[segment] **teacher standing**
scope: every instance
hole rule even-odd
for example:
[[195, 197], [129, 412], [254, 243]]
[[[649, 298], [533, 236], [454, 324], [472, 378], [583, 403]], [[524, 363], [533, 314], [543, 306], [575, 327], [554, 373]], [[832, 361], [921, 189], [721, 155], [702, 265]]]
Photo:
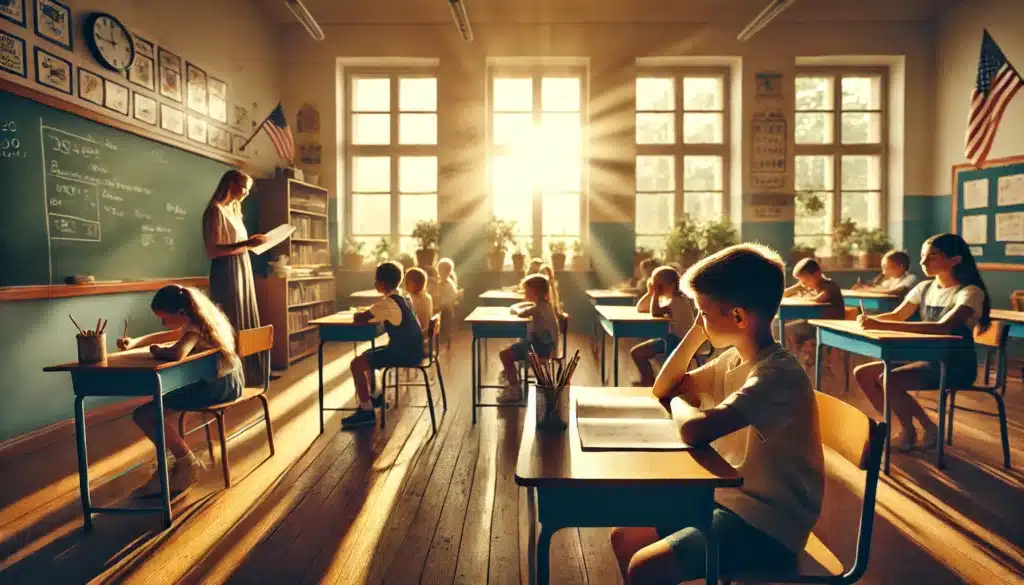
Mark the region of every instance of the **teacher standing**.
[[[224, 311], [236, 331], [260, 327], [260, 321], [251, 262], [248, 253], [252, 247], [258, 246], [268, 240], [264, 234], [257, 234], [249, 237], [243, 222], [241, 203], [248, 195], [253, 182], [251, 177], [239, 170], [233, 169], [224, 173], [203, 215], [203, 228], [205, 248], [211, 262], [209, 285], [210, 298]], [[261, 354], [243, 359], [244, 374], [246, 385], [263, 385], [264, 367]]]

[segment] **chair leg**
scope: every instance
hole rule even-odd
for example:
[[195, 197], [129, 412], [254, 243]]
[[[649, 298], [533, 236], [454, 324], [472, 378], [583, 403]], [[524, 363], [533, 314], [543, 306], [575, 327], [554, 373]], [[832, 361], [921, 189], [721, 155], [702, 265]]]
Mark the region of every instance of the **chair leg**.
[[268, 440], [271, 456], [275, 455], [275, 450], [272, 424], [269, 412], [269, 406], [268, 401], [265, 395], [261, 394], [256, 397], [261, 401], [263, 409]]
[[439, 362], [435, 360], [435, 367], [440, 388], [441, 391], [443, 407], [444, 411], [447, 411], [447, 402], [444, 383]]
[[951, 390], [948, 395], [950, 400], [948, 409], [949, 409], [947, 420], [946, 442], [948, 446], [953, 444], [953, 425], [955, 405], [956, 390]]
[[224, 411], [215, 413], [218, 423], [218, 428], [221, 450], [222, 466], [225, 488], [231, 487], [231, 483], [229, 467], [229, 458], [227, 449], [227, 445], [225, 429], [225, 420]]
[[380, 409], [381, 413], [381, 423], [380, 427], [383, 429], [386, 425], [387, 395], [387, 381], [389, 368], [385, 368], [382, 373], [381, 384], [381, 395], [383, 402]]
[[1004, 467], [1008, 469], [1011, 467], [1006, 413], [1003, 399], [1000, 393], [993, 392], [992, 394], [996, 401], [998, 410], [1003, 451], [1003, 459]]
[[424, 384], [426, 391], [427, 405], [429, 409], [433, 431], [433, 435], [436, 435], [437, 430], [435, 414], [428, 369], [422, 367], [417, 369], [419, 369], [423, 376]]
[[180, 413], [178, 421], [178, 431], [183, 440], [185, 437], [185, 416], [188, 413], [184, 411]]
[[205, 432], [207, 444], [208, 452], [210, 457], [211, 465], [216, 463], [213, 444], [212, 433], [210, 426], [213, 422], [212, 420], [208, 420], [204, 414], [203, 419], [204, 423], [203, 427]]

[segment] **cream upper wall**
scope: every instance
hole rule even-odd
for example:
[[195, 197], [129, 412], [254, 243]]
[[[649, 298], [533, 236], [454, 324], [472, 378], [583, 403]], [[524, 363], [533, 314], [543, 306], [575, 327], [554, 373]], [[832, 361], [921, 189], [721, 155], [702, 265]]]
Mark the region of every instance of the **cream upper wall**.
[[[280, 51], [280, 25], [268, 18], [261, 9], [248, 0], [218, 0], [214, 2], [199, 0], [66, 0], [73, 13], [73, 54], [35, 35], [32, 20], [33, 0], [25, 0], [28, 17], [25, 29], [0, 18], [0, 28], [27, 40], [28, 80], [0, 73], [4, 78], [23, 83], [34, 89], [69, 99], [66, 95], [35, 84], [33, 45], [40, 47], [79, 66], [155, 97], [160, 101], [182, 107], [170, 100], [155, 95], [102, 68], [92, 57], [83, 38], [83, 22], [88, 13], [98, 11], [110, 13], [119, 19], [131, 30], [157, 45], [162, 46], [228, 84], [229, 107], [236, 101], [251, 111], [254, 101], [264, 116], [280, 99], [281, 78]], [[272, 145], [262, 136], [253, 141], [248, 168], [257, 175], [272, 170], [277, 161]], [[77, 99], [77, 71], [74, 80], [75, 103], [129, 123], [134, 123], [150, 131], [173, 139], [174, 135]]]
[[[970, 95], [976, 81], [980, 47], [983, 31], [986, 27], [1010, 62], [1020, 71], [1024, 71], [1024, 0], [965, 0], [945, 14], [938, 23], [936, 39], [937, 57], [937, 117], [935, 141], [935, 166], [932, 185], [933, 194], [951, 194], [951, 166], [965, 162], [964, 144]], [[1008, 106], [993, 143], [989, 158], [1024, 155], [1024, 92], [1020, 92]]]
[[[315, 43], [299, 25], [287, 25], [284, 35], [284, 99], [290, 117], [304, 103], [312, 103], [321, 109], [323, 164], [319, 170], [322, 184], [336, 186], [339, 174], [335, 164], [339, 138], [332, 132], [337, 126], [336, 59], [360, 57], [438, 58], [439, 62], [439, 110], [441, 217], [452, 218], [457, 212], [455, 194], [464, 206], [467, 194], [481, 194], [485, 184], [479, 166], [484, 148], [486, 64], [489, 57], [569, 56], [589, 59], [590, 76], [590, 121], [602, 130], [590, 153], [599, 160], [594, 178], [610, 170], [609, 192], [632, 193], [634, 79], [636, 58], [656, 56], [741, 56], [745, 84], [751, 87], [755, 71], [780, 71], [791, 84], [795, 58], [837, 55], [906, 55], [906, 128], [905, 193], [926, 193], [931, 188], [934, 115], [931, 96], [934, 80], [933, 26], [927, 23], [877, 23], [811, 24], [777, 23], [758, 33], [750, 43], [737, 43], [735, 27], [704, 25], [542, 24], [520, 25], [483, 24], [474, 26], [475, 42], [463, 42], [453, 25], [391, 25], [325, 26], [327, 41]], [[750, 118], [745, 104], [753, 89], [744, 88], [744, 122]], [[749, 143], [749, 130], [744, 128], [744, 142]], [[750, 155], [744, 144], [744, 158]]]

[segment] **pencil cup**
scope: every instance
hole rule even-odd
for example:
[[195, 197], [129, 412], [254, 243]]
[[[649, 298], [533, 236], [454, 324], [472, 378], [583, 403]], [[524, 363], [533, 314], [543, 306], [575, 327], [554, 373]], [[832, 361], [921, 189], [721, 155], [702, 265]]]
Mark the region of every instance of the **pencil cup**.
[[105, 336], [101, 335], [82, 335], [80, 334], [76, 336], [77, 341], [78, 361], [81, 364], [87, 364], [100, 363], [105, 361], [107, 356]]
[[536, 385], [536, 425], [539, 430], [561, 432], [566, 429], [569, 418], [569, 386], [554, 388], [546, 386]]

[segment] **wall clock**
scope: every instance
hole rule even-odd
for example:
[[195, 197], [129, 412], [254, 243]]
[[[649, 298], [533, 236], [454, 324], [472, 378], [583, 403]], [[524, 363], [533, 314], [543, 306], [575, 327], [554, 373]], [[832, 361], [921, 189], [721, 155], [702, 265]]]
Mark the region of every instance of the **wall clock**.
[[131, 66], [135, 57], [135, 46], [132, 36], [124, 25], [112, 15], [105, 13], [92, 13], [87, 18], [85, 22], [86, 39], [91, 53], [100, 64], [113, 71], [124, 72]]

